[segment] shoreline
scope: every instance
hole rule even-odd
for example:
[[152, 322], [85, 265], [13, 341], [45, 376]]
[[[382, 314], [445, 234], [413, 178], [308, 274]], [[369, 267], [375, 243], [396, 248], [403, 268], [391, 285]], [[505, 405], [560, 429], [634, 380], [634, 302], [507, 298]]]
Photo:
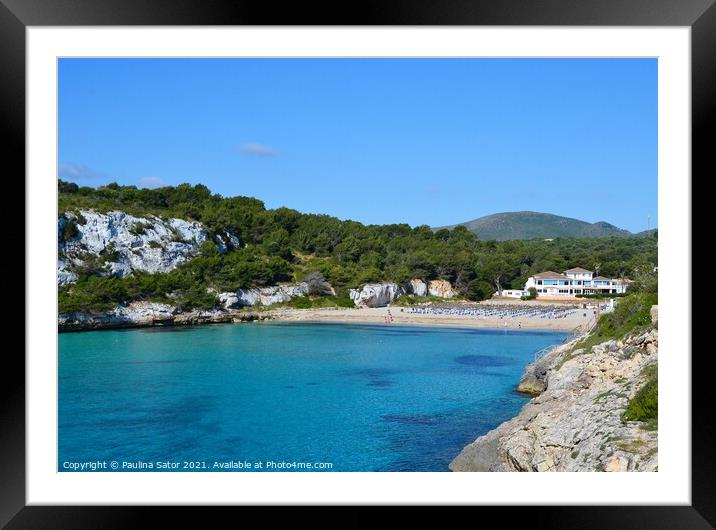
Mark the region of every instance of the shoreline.
[[535, 317], [512, 318], [478, 317], [470, 315], [418, 314], [405, 311], [400, 307], [382, 308], [320, 308], [306, 309], [284, 308], [254, 311], [228, 310], [202, 312], [198, 311], [176, 314], [169, 317], [159, 318], [145, 312], [140, 315], [120, 317], [111, 313], [59, 315], [58, 328], [59, 333], [116, 329], [185, 327], [221, 323], [237, 323], [269, 320], [279, 322], [330, 323], [385, 325], [409, 325], [430, 327], [491, 329], [495, 330], [571, 332], [587, 330], [593, 321], [593, 316], [590, 311], [580, 313], [565, 318], [551, 319]]
[[[571, 332], [587, 328], [594, 319], [581, 316], [558, 319], [532, 318], [480, 318], [472, 316], [452, 315], [417, 314], [399, 311], [401, 308], [384, 308], [328, 309], [279, 309], [270, 311], [271, 319], [276, 321], [326, 323], [325, 322], [358, 324], [413, 325], [431, 327], [480, 328], [488, 329], [520, 331], [552, 331]], [[387, 324], [388, 309], [390, 309], [391, 321]]]

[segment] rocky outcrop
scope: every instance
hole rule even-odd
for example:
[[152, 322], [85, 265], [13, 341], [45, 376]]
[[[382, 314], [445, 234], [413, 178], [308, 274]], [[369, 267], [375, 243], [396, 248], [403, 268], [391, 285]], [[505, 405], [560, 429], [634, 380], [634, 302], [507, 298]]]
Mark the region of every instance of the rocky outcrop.
[[260, 320], [271, 317], [268, 315], [220, 310], [221, 309], [181, 311], [175, 307], [168, 304], [148, 302], [134, 302], [127, 305], [117, 307], [107, 312], [81, 312], [60, 314], [58, 318], [58, 331], [69, 331], [139, 327], [192, 325], [256, 320]]
[[406, 293], [409, 294], [420, 297], [425, 297], [428, 293], [428, 286], [423, 280], [419, 279], [413, 279], [405, 286]]
[[527, 365], [517, 388], [518, 392], [534, 396], [538, 395], [545, 391], [547, 387], [547, 375], [549, 371], [558, 361], [565, 352], [574, 347], [575, 341], [570, 341], [569, 343], [552, 348], [543, 355], [533, 362]]
[[452, 471], [653, 471], [657, 469], [657, 432], [644, 429], [644, 423], [622, 420], [622, 415], [629, 401], [646, 381], [645, 368], [656, 365], [658, 356], [658, 333], [655, 328], [619, 341], [610, 341], [593, 346], [588, 350], [565, 347], [546, 355], [544, 363], [531, 369], [534, 380], [544, 382], [545, 390], [529, 402], [516, 417], [500, 425], [463, 449], [449, 466]]
[[371, 307], [383, 307], [389, 304], [399, 296], [404, 293], [403, 289], [396, 284], [392, 283], [387, 283], [383, 284], [366, 284], [360, 290], [352, 289], [349, 292], [350, 299], [353, 300], [356, 306]]
[[417, 296], [426, 296], [427, 294], [443, 298], [450, 298], [456, 295], [450, 283], [445, 280], [436, 280], [430, 281], [427, 285], [423, 280], [417, 279], [413, 279], [408, 283], [401, 287], [393, 283], [379, 283], [366, 284], [360, 289], [351, 289], [349, 292], [350, 299], [353, 300], [356, 306], [369, 307], [383, 307], [389, 304], [403, 294], [409, 294]]
[[285, 303], [297, 297], [308, 296], [311, 287], [308, 282], [302, 282], [295, 284], [287, 284], [268, 287], [249, 289], [240, 289], [235, 292], [218, 293], [219, 300], [225, 309], [237, 308], [247, 306], [261, 305], [266, 306], [278, 303]]
[[218, 249], [221, 254], [225, 254], [230, 251], [236, 249], [240, 248], [240, 241], [238, 237], [228, 232], [223, 233], [215, 235], [215, 240], [217, 244]]
[[[198, 255], [200, 245], [208, 239], [208, 234], [201, 223], [179, 219], [164, 220], [154, 216], [136, 217], [123, 212], [98, 213], [90, 210], [83, 210], [79, 212], [66, 212], [58, 220], [58, 258], [57, 273], [59, 286], [73, 283], [77, 278], [77, 270], [86, 267], [98, 269], [104, 274], [122, 277], [129, 275], [135, 270], [150, 273], [171, 271], [186, 260]], [[225, 252], [239, 245], [237, 236], [227, 233], [216, 237], [219, 251]]]
[[430, 295], [442, 298], [451, 298], [456, 295], [450, 283], [446, 280], [431, 280], [428, 285], [428, 292]]

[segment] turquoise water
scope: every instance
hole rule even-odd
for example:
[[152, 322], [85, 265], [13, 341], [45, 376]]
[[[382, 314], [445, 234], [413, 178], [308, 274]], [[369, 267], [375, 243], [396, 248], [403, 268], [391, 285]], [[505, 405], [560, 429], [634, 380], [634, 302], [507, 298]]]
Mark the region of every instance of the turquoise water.
[[[293, 463], [330, 463], [332, 471], [444, 471], [463, 446], [517, 413], [527, 399], [514, 392], [524, 367], [538, 349], [563, 341], [565, 334], [548, 332], [433, 328], [404, 326], [285, 323], [256, 323], [173, 329], [147, 329], [69, 333], [59, 335], [59, 400], [58, 471], [71, 471], [79, 462], [117, 462], [118, 471], [157, 470], [158, 462], [169, 462], [178, 471], [208, 471], [237, 470], [239, 462], [262, 462], [262, 469], [294, 471]], [[234, 467], [213, 467], [218, 461]]]

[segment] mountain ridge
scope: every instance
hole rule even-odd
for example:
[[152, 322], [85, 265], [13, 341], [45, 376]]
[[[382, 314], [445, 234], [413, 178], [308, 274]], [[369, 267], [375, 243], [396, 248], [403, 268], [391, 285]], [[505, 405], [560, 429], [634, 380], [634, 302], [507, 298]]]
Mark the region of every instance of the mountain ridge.
[[581, 238], [604, 237], [633, 237], [649, 235], [654, 230], [635, 233], [623, 229], [605, 221], [598, 221], [593, 223], [573, 218], [547, 213], [531, 211], [519, 211], [515, 212], [500, 212], [457, 224], [433, 228], [435, 230], [446, 229], [450, 230], [458, 226], [464, 226], [483, 240], [495, 240], [500, 241], [513, 240], [546, 239], [562, 237]]

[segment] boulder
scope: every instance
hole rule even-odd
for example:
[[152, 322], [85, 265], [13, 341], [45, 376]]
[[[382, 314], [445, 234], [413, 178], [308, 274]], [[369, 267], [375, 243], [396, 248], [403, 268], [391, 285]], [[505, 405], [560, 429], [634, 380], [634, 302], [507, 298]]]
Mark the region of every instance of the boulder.
[[628, 471], [628, 467], [629, 461], [625, 456], [615, 455], [606, 463], [604, 470], [606, 472], [623, 472]]
[[426, 296], [428, 293], [428, 289], [427, 285], [423, 280], [419, 279], [411, 279], [406, 288], [406, 292], [415, 296], [422, 297]]
[[227, 292], [223, 293], [219, 293], [217, 296], [220, 302], [225, 309], [231, 309], [237, 307], [239, 304], [239, 298], [235, 292]]
[[544, 381], [539, 379], [533, 374], [526, 374], [521, 380], [517, 388], [518, 392], [533, 396], [536, 396], [542, 393], [546, 389], [546, 385]]
[[349, 296], [354, 302], [356, 306], [373, 307], [384, 307], [390, 303], [404, 292], [402, 288], [393, 283], [387, 283], [385, 284], [366, 284], [360, 290], [350, 289]]
[[455, 292], [453, 290], [451, 285], [448, 281], [444, 280], [433, 280], [429, 282], [428, 291], [430, 295], [442, 298], [451, 298], [455, 296]]

